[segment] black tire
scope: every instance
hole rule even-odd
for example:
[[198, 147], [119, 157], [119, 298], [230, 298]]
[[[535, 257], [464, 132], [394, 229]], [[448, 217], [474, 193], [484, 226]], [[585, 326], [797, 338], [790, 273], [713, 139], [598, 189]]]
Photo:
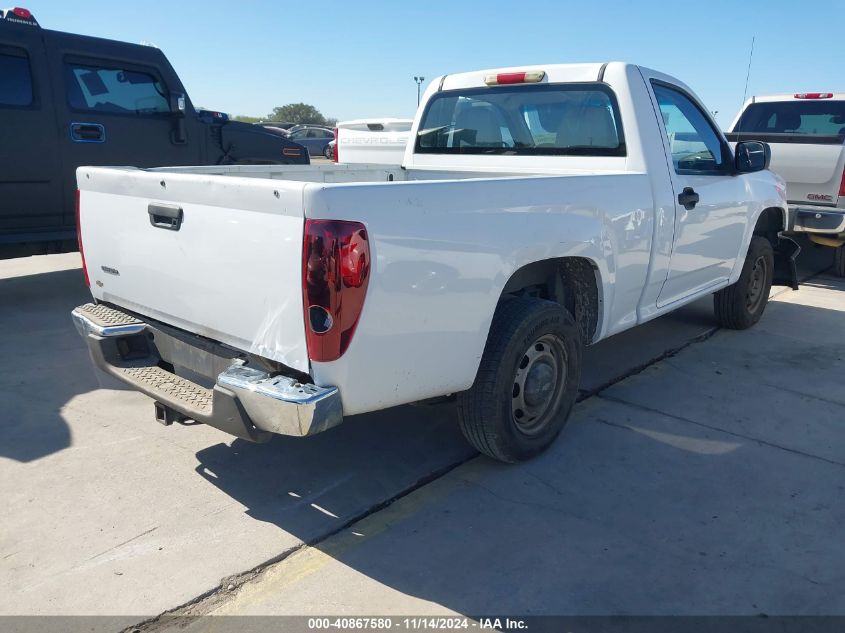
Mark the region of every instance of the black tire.
[[572, 316], [557, 303], [531, 298], [509, 298], [501, 301], [496, 310], [475, 382], [469, 390], [458, 394], [457, 405], [460, 428], [468, 441], [480, 452], [503, 462], [517, 462], [534, 456], [550, 445], [564, 427], [577, 397], [581, 370], [582, 345], [579, 330]]
[[835, 248], [834, 261], [834, 274], [838, 277], [845, 277], [845, 245]]
[[331, 160], [333, 159], [333, 153], [332, 149], [330, 145], [326, 145], [323, 151], [323, 154], [326, 159]]
[[751, 241], [741, 274], [737, 282], [719, 291], [714, 294], [714, 307], [716, 318], [721, 327], [740, 330], [749, 328], [758, 322], [766, 307], [771, 288], [774, 268], [773, 248], [765, 237], [754, 236]]

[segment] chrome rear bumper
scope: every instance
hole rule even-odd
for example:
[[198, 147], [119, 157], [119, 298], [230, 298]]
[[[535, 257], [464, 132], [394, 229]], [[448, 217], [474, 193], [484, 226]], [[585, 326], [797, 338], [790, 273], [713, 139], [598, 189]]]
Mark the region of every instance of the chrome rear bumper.
[[[336, 387], [321, 387], [301, 382], [292, 377], [271, 373], [261, 367], [250, 366], [250, 357], [195, 335], [174, 330], [168, 326], [121, 311], [103, 304], [86, 304], [72, 310], [72, 317], [79, 332], [85, 339], [95, 365], [110, 375], [155, 399], [158, 404], [187, 418], [208, 424], [233, 435], [254, 441], [264, 441], [274, 434], [305, 436], [314, 434], [340, 424], [343, 418], [340, 395]], [[183, 360], [188, 368], [215, 381], [209, 389], [169, 370], [175, 366], [183, 366]], [[207, 370], [223, 366], [223, 371]]]

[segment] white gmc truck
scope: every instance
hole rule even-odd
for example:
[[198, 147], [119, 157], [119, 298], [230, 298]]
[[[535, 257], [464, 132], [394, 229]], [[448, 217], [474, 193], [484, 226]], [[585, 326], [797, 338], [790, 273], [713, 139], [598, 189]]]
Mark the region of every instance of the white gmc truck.
[[787, 205], [782, 181], [768, 170], [768, 147], [760, 142], [739, 143], [734, 152], [693, 92], [677, 79], [636, 65], [615, 62], [483, 70], [439, 77], [426, 89], [401, 166], [233, 166], [147, 169], [88, 167], [78, 169], [80, 249], [94, 301], [72, 312], [97, 366], [154, 399], [156, 417], [163, 423], [189, 418], [257, 442], [274, 433], [305, 437], [342, 423], [343, 417], [456, 393], [461, 429], [475, 448], [502, 461], [518, 461], [539, 453], [561, 432], [577, 396], [583, 347], [664, 314], [704, 295], [714, 294], [716, 318], [726, 328], [748, 328], [762, 316], [772, 282], [795, 286], [795, 244], [783, 237]]
[[750, 97], [735, 120], [727, 137], [733, 141], [761, 140], [770, 145], [772, 154], [771, 168], [786, 181], [789, 206], [789, 232], [805, 234], [814, 243], [835, 248], [834, 269], [838, 276], [845, 277], [845, 93], [825, 92], [800, 93]]

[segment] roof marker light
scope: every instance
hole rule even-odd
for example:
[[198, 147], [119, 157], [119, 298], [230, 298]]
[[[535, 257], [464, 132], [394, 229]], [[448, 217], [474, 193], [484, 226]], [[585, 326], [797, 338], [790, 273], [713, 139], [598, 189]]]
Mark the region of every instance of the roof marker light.
[[545, 71], [525, 71], [523, 72], [511, 72], [486, 75], [484, 79], [485, 84], [489, 86], [496, 85], [519, 84], [526, 83], [537, 83], [543, 80], [545, 76]]
[[794, 98], [799, 99], [828, 99], [833, 97], [833, 93], [798, 93], [794, 94]]
[[34, 16], [30, 10], [24, 8], [16, 7], [14, 8], [0, 9], [0, 21], [10, 23], [35, 27], [39, 26]]

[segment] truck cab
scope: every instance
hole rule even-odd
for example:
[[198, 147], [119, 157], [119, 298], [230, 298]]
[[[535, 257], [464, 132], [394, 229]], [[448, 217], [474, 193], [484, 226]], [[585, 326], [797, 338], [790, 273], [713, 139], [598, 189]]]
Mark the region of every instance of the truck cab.
[[42, 29], [30, 10], [17, 8], [0, 11], [0, 129], [4, 143], [0, 144], [0, 257], [68, 251], [76, 249], [75, 194], [75, 169], [81, 165], [130, 165], [138, 167], [231, 164], [308, 164], [310, 158], [300, 145], [251, 125], [230, 121], [225, 114], [195, 109], [177, 74], [158, 48]]

